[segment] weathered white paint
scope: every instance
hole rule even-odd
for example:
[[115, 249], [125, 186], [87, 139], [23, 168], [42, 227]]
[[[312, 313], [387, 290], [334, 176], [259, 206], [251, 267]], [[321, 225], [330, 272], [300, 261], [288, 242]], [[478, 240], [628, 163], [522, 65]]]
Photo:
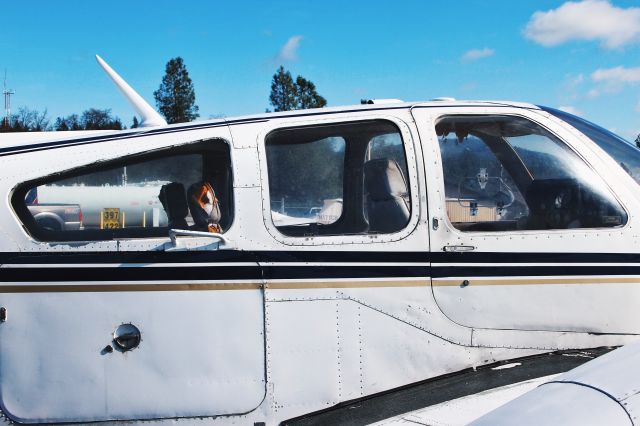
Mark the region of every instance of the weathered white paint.
[[[0, 306], [10, 305], [10, 321], [0, 325], [0, 391], [4, 413], [27, 422], [155, 419], [150, 424], [194, 423], [193, 416], [204, 416], [202, 424], [247, 424], [262, 421], [272, 424], [344, 401], [473, 366], [558, 349], [624, 344], [638, 337], [611, 333], [637, 332], [638, 311], [631, 309], [638, 297], [634, 284], [567, 288], [555, 285], [511, 289], [506, 286], [437, 287], [425, 276], [418, 287], [352, 287], [295, 289], [277, 288], [278, 280], [266, 280], [262, 289], [236, 291], [158, 292], [0, 294]], [[640, 201], [636, 185], [615, 162], [596, 147], [532, 105], [461, 102], [433, 102], [428, 109], [409, 109], [417, 104], [378, 105], [323, 109], [328, 115], [302, 116], [297, 112], [259, 116], [257, 122], [227, 126], [224, 120], [210, 120], [211, 127], [177, 131], [178, 125], [159, 128], [168, 132], [127, 139], [133, 132], [116, 133], [120, 139], [3, 157], [0, 178], [0, 251], [61, 252], [167, 250], [171, 245], [169, 238], [130, 239], [103, 242], [45, 243], [33, 240], [22, 227], [9, 202], [12, 191], [19, 183], [97, 162], [210, 139], [230, 144], [234, 181], [234, 223], [224, 234], [236, 250], [363, 251], [440, 251], [445, 244], [474, 245], [478, 251], [532, 252], [637, 252]], [[602, 175], [629, 213], [629, 222], [623, 229], [474, 233], [458, 232], [447, 223], [438, 144], [432, 126], [437, 117], [454, 112], [524, 115], [555, 131]], [[403, 230], [391, 235], [294, 238], [282, 235], [276, 230], [271, 213], [264, 147], [264, 135], [277, 128], [359, 120], [388, 119], [400, 127], [407, 154], [412, 200], [410, 224]], [[130, 321], [140, 325], [143, 337], [140, 348], [126, 354], [100, 354], [117, 324]], [[205, 237], [185, 237], [182, 250], [226, 250]], [[23, 145], [60, 138], [53, 133], [26, 137]], [[593, 307], [593, 300], [613, 300], [614, 305]], [[442, 225], [435, 231], [429, 225], [437, 217]], [[591, 307], [600, 320], [586, 317]]]

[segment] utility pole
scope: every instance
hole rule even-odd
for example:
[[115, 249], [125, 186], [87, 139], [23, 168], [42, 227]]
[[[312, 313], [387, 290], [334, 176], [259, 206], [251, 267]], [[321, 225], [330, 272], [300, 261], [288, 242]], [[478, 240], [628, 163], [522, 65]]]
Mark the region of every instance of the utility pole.
[[3, 89], [4, 101], [5, 114], [4, 121], [4, 127], [8, 128], [10, 120], [11, 109], [10, 104], [11, 96], [15, 93], [13, 90], [7, 89], [6, 81], [7, 72], [5, 68], [4, 83]]

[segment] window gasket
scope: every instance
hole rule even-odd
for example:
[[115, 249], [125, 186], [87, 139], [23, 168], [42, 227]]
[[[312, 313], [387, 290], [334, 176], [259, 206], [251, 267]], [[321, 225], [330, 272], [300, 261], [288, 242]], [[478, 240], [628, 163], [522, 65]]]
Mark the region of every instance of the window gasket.
[[[229, 201], [233, 203], [233, 169], [231, 159], [231, 145], [229, 141], [223, 138], [212, 138], [199, 140], [177, 146], [164, 147], [131, 154], [107, 161], [97, 160], [88, 164], [22, 182], [15, 186], [10, 195], [10, 204], [22, 227], [29, 236], [38, 242], [77, 242], [110, 241], [121, 239], [140, 239], [167, 238], [168, 227], [148, 228], [144, 230], [135, 228], [104, 230], [49, 231], [42, 229], [37, 223], [25, 202], [26, 194], [33, 188], [52, 182], [116, 168], [178, 155], [201, 154], [205, 162], [208, 153], [224, 153], [228, 167], [231, 171], [231, 179], [229, 183]], [[220, 150], [218, 146], [212, 147], [212, 143], [218, 141], [224, 145], [224, 150]], [[231, 216], [229, 227], [233, 225], [234, 209], [233, 204], [230, 210]]]

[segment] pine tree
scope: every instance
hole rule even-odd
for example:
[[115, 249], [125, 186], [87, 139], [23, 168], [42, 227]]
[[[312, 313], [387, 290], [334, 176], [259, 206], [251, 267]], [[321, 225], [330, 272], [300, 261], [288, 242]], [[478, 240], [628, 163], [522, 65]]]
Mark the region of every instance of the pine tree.
[[134, 128], [138, 128], [139, 126], [139, 122], [136, 116], [134, 116], [133, 119], [131, 127], [132, 129]]
[[199, 117], [199, 109], [195, 102], [195, 93], [192, 81], [181, 57], [170, 59], [166, 66], [166, 73], [158, 90], [154, 92], [157, 107], [164, 116], [169, 124], [185, 122], [191, 121]]
[[283, 66], [280, 66], [274, 75], [271, 86], [270, 102], [276, 112], [281, 111], [288, 111], [298, 109], [318, 108], [326, 106], [326, 99], [319, 95], [314, 84], [301, 76], [297, 76], [295, 83], [289, 71], [286, 71]]
[[273, 78], [271, 86], [270, 102], [276, 112], [292, 110], [296, 108], [296, 88], [292, 77], [289, 71], [285, 71], [284, 67], [280, 66]]
[[70, 130], [66, 119], [59, 117], [58, 117], [55, 122], [54, 127], [56, 131], [66, 131]]
[[60, 117], [56, 120], [56, 124], [54, 126], [56, 130], [68, 130], [72, 131], [83, 130], [83, 129], [80, 123], [80, 119], [77, 114], [73, 114], [63, 118]]
[[301, 76], [298, 76], [295, 83], [297, 95], [297, 102], [296, 109], [320, 108], [326, 106], [326, 99], [321, 96], [317, 93], [315, 85], [311, 81], [307, 80]]

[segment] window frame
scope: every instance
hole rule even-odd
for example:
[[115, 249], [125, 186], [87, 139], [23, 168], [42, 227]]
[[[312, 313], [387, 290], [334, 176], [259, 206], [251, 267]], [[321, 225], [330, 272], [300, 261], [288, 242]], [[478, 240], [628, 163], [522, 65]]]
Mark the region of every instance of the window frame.
[[168, 231], [168, 227], [157, 227], [158, 232], [145, 235], [139, 230], [145, 228], [130, 228], [110, 230], [105, 229], [101, 230], [48, 231], [41, 228], [29, 210], [25, 200], [26, 195], [31, 189], [49, 183], [93, 173], [144, 162], [173, 156], [193, 154], [201, 154], [203, 158], [203, 173], [206, 168], [206, 153], [218, 153], [222, 152], [219, 147], [213, 147], [211, 143], [219, 143], [224, 144], [226, 152], [226, 162], [231, 172], [227, 190], [229, 194], [229, 199], [231, 216], [226, 231], [232, 227], [235, 217], [235, 206], [233, 190], [234, 173], [232, 159], [232, 145], [227, 139], [217, 137], [198, 140], [177, 146], [163, 147], [125, 155], [117, 158], [104, 161], [98, 160], [88, 164], [22, 182], [13, 189], [10, 195], [10, 205], [26, 233], [37, 242], [49, 243], [56, 242], [90, 242], [124, 240], [136, 239], [141, 240], [164, 238], [169, 239], [168, 234], [160, 231]]
[[[610, 181], [602, 176], [593, 165], [576, 147], [573, 143], [568, 142], [568, 138], [562, 136], [556, 131], [550, 128], [534, 117], [525, 114], [514, 112], [506, 112], [502, 109], [494, 111], [486, 109], [480, 112], [476, 110], [453, 112], [444, 112], [436, 114], [431, 117], [430, 130], [434, 141], [438, 164], [436, 173], [440, 179], [439, 187], [440, 197], [438, 197], [444, 213], [442, 218], [445, 222], [448, 230], [460, 236], [486, 236], [493, 237], [514, 235], [527, 235], [579, 233], [584, 233], [618, 232], [629, 227], [633, 217], [626, 204], [610, 184]], [[555, 229], [498, 230], [494, 231], [479, 230], [475, 231], [462, 230], [453, 225], [446, 210], [446, 198], [444, 178], [444, 166], [438, 136], [435, 130], [437, 123], [443, 119], [450, 117], [465, 117], [463, 116], [496, 117], [514, 117], [521, 118], [535, 124], [551, 134], [568, 149], [572, 152], [598, 177], [626, 215], [626, 220], [624, 224], [614, 227]], [[565, 126], [560, 126], [566, 131]], [[571, 136], [570, 132], [567, 136]]]
[[[276, 240], [284, 245], [297, 246], [314, 246], [348, 244], [365, 244], [396, 241], [406, 238], [416, 229], [419, 221], [421, 207], [420, 202], [419, 174], [417, 166], [415, 142], [417, 138], [404, 121], [397, 117], [379, 113], [377, 114], [360, 114], [347, 117], [334, 117], [328, 118], [279, 120], [268, 124], [258, 135], [258, 147], [260, 163], [260, 177], [262, 193], [263, 222], [269, 234]], [[275, 131], [297, 129], [302, 129], [307, 127], [356, 124], [377, 120], [386, 121], [398, 129], [402, 142], [407, 165], [407, 182], [411, 196], [410, 204], [411, 210], [408, 223], [401, 229], [393, 233], [377, 234], [353, 234], [309, 235], [293, 236], [282, 233], [274, 223], [271, 213], [271, 199], [266, 150], [266, 144], [269, 134]]]

